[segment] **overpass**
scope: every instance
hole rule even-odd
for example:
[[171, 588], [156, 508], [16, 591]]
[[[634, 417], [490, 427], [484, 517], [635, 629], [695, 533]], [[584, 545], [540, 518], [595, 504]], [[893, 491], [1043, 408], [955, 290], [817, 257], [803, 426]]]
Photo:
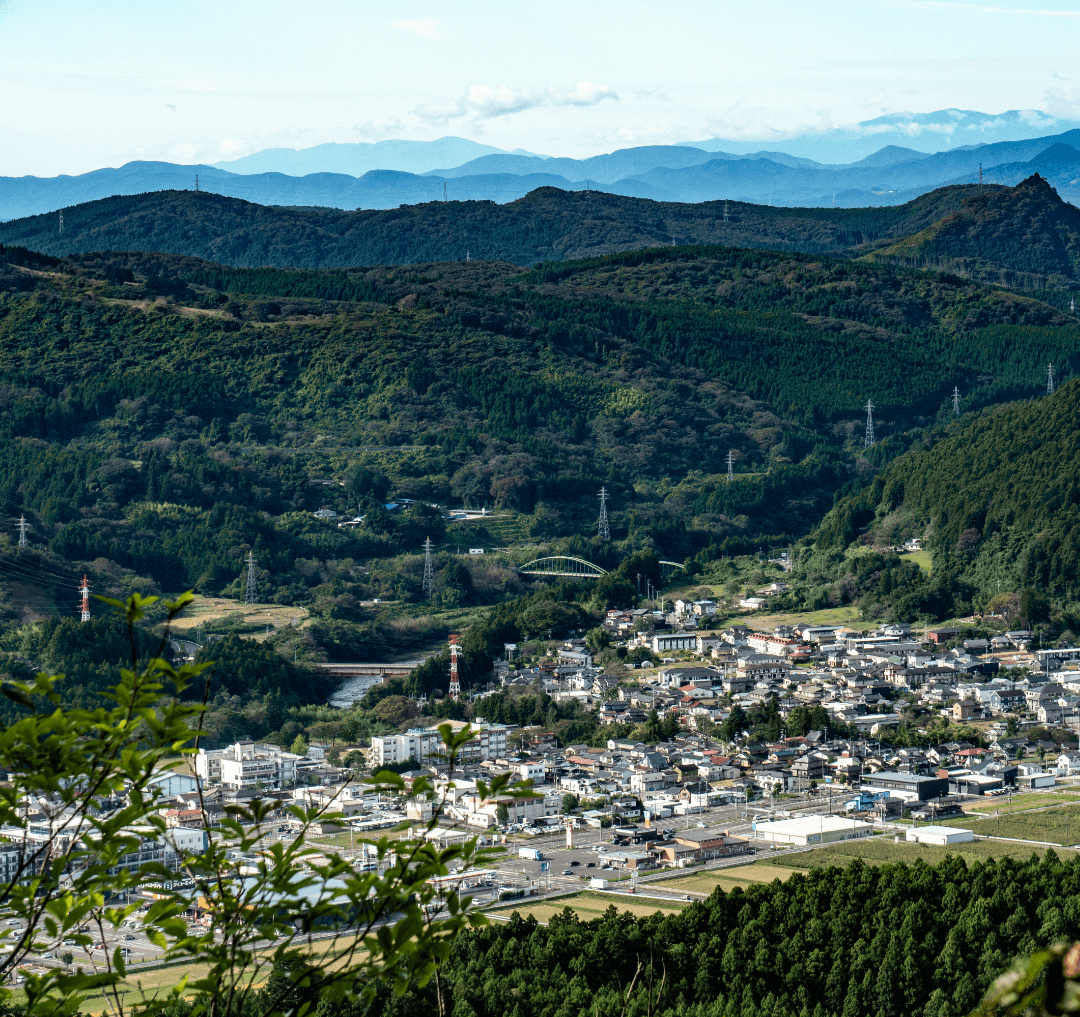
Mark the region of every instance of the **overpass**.
[[422, 659], [387, 663], [369, 663], [365, 662], [349, 663], [316, 663], [315, 667], [335, 678], [347, 678], [361, 676], [379, 676], [383, 677], [406, 676], [415, 668], [423, 663]]

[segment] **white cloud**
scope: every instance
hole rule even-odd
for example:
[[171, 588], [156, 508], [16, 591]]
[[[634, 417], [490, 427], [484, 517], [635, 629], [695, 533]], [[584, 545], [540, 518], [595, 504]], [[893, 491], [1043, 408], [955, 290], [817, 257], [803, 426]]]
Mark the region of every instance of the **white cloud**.
[[392, 23], [392, 27], [413, 33], [425, 38], [437, 40], [445, 38], [438, 30], [435, 20], [430, 18], [409, 21], [401, 20]]
[[469, 86], [456, 100], [431, 102], [416, 108], [413, 112], [422, 120], [433, 125], [444, 125], [450, 120], [471, 117], [475, 123], [538, 107], [589, 107], [608, 99], [617, 101], [620, 97], [605, 85], [596, 85], [588, 81], [581, 81], [573, 88], [550, 87], [544, 90], [512, 89], [503, 84], [495, 87], [486, 84]]
[[377, 140], [381, 140], [393, 135], [400, 135], [406, 126], [401, 120], [395, 117], [375, 117], [367, 121], [355, 125], [354, 129], [361, 137]]

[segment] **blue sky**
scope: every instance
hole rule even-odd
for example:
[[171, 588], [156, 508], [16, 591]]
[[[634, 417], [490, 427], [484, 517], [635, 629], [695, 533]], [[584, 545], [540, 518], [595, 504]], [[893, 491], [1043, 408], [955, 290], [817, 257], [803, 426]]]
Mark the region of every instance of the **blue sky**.
[[1059, 116], [1080, 117], [1080, 4], [1049, 0], [987, 4], [917, 0], [770, 0], [698, 3], [499, 3], [337, 2], [114, 0], [101, 6], [68, 0], [0, 0], [0, 175], [76, 173], [137, 159], [214, 162], [270, 147], [403, 138], [426, 140], [453, 133], [499, 147], [578, 157], [622, 147], [721, 137], [756, 139], [850, 123], [897, 111], [1042, 109]]

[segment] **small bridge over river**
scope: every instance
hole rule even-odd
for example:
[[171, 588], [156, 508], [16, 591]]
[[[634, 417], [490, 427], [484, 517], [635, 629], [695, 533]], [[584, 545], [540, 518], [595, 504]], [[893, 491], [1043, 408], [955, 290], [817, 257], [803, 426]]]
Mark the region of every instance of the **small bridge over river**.
[[[608, 570], [578, 557], [570, 556], [552, 556], [535, 560], [517, 567], [518, 574], [541, 577], [551, 577], [585, 579], [596, 579], [608, 574]], [[661, 560], [660, 565], [665, 579], [675, 571], [684, 569], [683, 563]]]

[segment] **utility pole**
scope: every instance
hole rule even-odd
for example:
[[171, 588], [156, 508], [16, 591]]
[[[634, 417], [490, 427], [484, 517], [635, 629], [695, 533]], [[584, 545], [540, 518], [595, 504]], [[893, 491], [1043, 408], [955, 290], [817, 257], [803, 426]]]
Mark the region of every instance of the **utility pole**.
[[427, 537], [424, 544], [424, 550], [425, 554], [423, 571], [422, 588], [423, 595], [430, 598], [433, 592], [433, 584], [434, 578], [433, 563], [431, 553], [431, 538]]
[[734, 450], [729, 450], [727, 457], [727, 483], [730, 484], [733, 482], [733, 465], [735, 453]]
[[869, 399], [866, 405], [867, 411], [867, 416], [866, 429], [864, 439], [864, 448], [872, 447], [876, 442], [872, 413], [874, 408], [872, 403]]
[[25, 519], [25, 515], [21, 515], [19, 522], [19, 538], [18, 545], [21, 549], [28, 546], [27, 534], [28, 525]]
[[602, 541], [610, 541], [610, 532], [606, 504], [606, 489], [603, 485], [599, 496], [600, 504], [600, 511], [598, 523], [598, 535]]
[[1048, 364], [1047, 383], [1047, 395], [1052, 395], [1054, 391], [1054, 384], [1053, 367], [1052, 362]]
[[82, 596], [81, 605], [81, 622], [84, 623], [90, 621], [89, 590], [88, 579], [84, 573], [82, 584], [79, 589]]
[[252, 551], [249, 551], [247, 558], [247, 571], [245, 587], [245, 603], [251, 605], [257, 603], [257, 579], [255, 569], [255, 559]]
[[460, 637], [453, 633], [449, 638], [450, 660], [449, 685], [448, 693], [449, 698], [457, 700], [461, 693], [458, 670], [458, 654], [460, 651], [459, 641]]
[[954, 386], [953, 399], [953, 403], [954, 415], [960, 415], [959, 398], [959, 393], [958, 386]]

